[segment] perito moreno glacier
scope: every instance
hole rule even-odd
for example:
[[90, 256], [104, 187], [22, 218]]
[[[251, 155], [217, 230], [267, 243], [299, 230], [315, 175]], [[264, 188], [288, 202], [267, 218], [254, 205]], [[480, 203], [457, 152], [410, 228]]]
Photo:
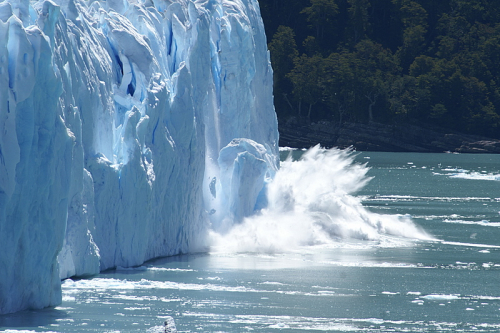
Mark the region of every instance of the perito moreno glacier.
[[112, 267], [138, 265], [154, 257], [204, 250], [204, 237], [209, 228], [222, 231], [266, 205], [266, 187], [278, 168], [278, 133], [272, 93], [272, 73], [258, 0], [39, 0], [0, 0], [0, 313], [52, 306], [61, 302], [61, 279], [72, 276], [87, 276]]

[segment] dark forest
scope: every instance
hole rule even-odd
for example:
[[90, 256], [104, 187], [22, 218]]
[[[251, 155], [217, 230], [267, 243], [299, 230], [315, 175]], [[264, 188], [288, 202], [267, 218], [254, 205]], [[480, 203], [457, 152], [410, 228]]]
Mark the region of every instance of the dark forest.
[[326, 120], [340, 124], [345, 122], [397, 124], [417, 124], [425, 126], [437, 126], [465, 133], [500, 138], [500, 7], [497, 1], [487, 0], [259, 0], [267, 35], [274, 75], [274, 91], [276, 109], [280, 123], [293, 119], [307, 123]]

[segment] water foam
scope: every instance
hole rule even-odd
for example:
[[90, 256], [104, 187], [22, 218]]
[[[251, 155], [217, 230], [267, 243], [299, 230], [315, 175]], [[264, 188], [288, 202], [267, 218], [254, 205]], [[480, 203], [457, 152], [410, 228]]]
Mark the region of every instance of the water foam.
[[334, 244], [347, 239], [378, 241], [386, 235], [415, 239], [432, 239], [406, 216], [384, 215], [371, 212], [362, 205], [362, 198], [354, 196], [371, 178], [367, 176], [368, 166], [354, 162], [354, 156], [351, 150], [326, 149], [316, 146], [305, 152], [299, 160], [294, 161], [290, 158], [281, 163], [281, 167], [272, 183], [268, 187], [269, 206], [258, 214], [244, 219], [241, 223], [235, 224], [229, 232], [222, 234], [212, 232], [211, 237], [213, 246], [211, 251], [232, 252], [278, 252], [290, 250], [302, 246]]
[[480, 172], [462, 169], [454, 168], [445, 168], [440, 170], [443, 171], [450, 172], [446, 174], [438, 173], [433, 173], [436, 175], [443, 175], [452, 178], [464, 179], [469, 180], [477, 180], [496, 181], [500, 181], [500, 174], [496, 173], [488, 173], [485, 171]]
[[260, 292], [262, 291], [243, 286], [229, 286], [213, 284], [179, 283], [181, 282], [165, 281], [158, 281], [143, 279], [139, 281], [125, 280], [109, 278], [94, 278], [89, 280], [76, 280], [66, 279], [62, 285], [63, 291], [65, 295], [77, 294], [83, 291], [93, 290], [96, 291], [119, 290], [170, 290], [211, 291], [234, 292]]

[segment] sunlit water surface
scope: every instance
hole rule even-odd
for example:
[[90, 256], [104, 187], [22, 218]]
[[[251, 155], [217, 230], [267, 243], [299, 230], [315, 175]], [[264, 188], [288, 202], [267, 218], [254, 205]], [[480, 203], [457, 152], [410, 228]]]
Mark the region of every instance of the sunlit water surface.
[[[91, 279], [66, 280], [63, 285], [63, 304], [57, 308], [40, 311], [28, 311], [0, 317], [0, 326], [8, 331], [47, 332], [164, 332], [163, 322], [167, 321], [171, 332], [311, 332], [320, 331], [351, 332], [499, 332], [500, 325], [500, 155], [381, 153], [357, 153], [355, 161], [369, 166], [368, 177], [374, 177], [361, 189], [356, 184], [364, 185], [364, 168], [352, 167], [345, 153], [335, 153], [335, 165], [345, 163], [337, 170], [312, 170], [308, 179], [303, 173], [286, 175], [286, 179], [306, 183], [299, 186], [281, 184], [270, 203], [271, 208], [259, 217], [246, 221], [227, 235], [212, 235], [214, 245], [210, 254], [180, 256], [153, 261], [134, 269], [121, 269], [105, 272]], [[346, 183], [326, 193], [322, 184], [331, 188], [333, 176], [336, 183]], [[308, 186], [315, 192], [303, 196]], [[322, 180], [314, 185], [314, 178]], [[348, 216], [353, 216], [351, 225]]]

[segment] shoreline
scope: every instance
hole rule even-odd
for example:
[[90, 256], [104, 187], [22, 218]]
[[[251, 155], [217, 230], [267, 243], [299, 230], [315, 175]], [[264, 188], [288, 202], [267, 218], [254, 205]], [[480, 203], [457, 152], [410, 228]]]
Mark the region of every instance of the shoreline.
[[332, 147], [345, 148], [351, 147], [359, 151], [409, 152], [436, 153], [450, 152], [461, 153], [471, 153], [500, 154], [500, 140], [474, 135], [459, 133], [444, 129], [433, 129], [411, 124], [397, 124], [391, 125], [374, 122], [366, 123], [344, 123], [340, 127], [338, 123], [326, 121], [320, 121], [309, 124], [302, 124], [295, 119], [279, 126], [279, 147], [309, 148], [318, 144], [328, 148]]

